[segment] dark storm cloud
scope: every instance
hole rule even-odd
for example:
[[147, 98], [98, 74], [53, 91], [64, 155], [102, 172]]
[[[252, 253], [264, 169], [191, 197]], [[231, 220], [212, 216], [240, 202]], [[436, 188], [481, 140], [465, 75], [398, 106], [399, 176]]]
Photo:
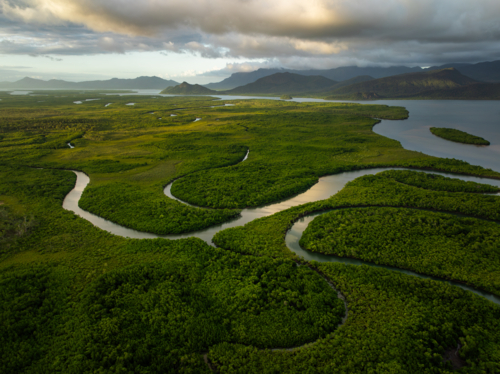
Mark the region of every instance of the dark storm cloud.
[[242, 34], [254, 34], [311, 39], [335, 37], [339, 38], [367, 36], [395, 39], [416, 38], [422, 40], [456, 41], [460, 40], [495, 39], [500, 36], [500, 7], [497, 0], [421, 0], [417, 1], [405, 0], [275, 0], [271, 2], [267, 0], [170, 0], [166, 1], [150, 0], [137, 1], [125, 0], [0, 0], [3, 14], [13, 19], [17, 19], [32, 23], [49, 24], [71, 23], [84, 25], [96, 31], [122, 33], [133, 35], [152, 35], [162, 30], [183, 28], [198, 29], [207, 34], [224, 34], [231, 32]]
[[384, 0], [275, 0], [271, 3], [267, 0], [212, 0], [147, 0], [141, 1], [121, 0], [0, 0], [0, 53], [54, 55], [113, 53], [124, 53], [130, 51], [164, 51], [168, 53], [193, 53], [209, 58], [231, 57], [268, 59], [273, 58], [298, 64], [311, 63], [315, 66], [329, 64], [410, 63], [432, 63], [464, 60], [471, 61], [497, 58], [500, 47], [500, 2], [496, 0]]

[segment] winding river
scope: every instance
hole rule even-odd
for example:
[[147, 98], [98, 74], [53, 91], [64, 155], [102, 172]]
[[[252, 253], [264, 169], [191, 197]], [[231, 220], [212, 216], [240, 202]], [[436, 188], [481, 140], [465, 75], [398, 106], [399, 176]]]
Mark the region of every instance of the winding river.
[[[256, 219], [268, 216], [289, 208], [311, 202], [327, 199], [339, 191], [349, 182], [361, 176], [375, 174], [387, 170], [406, 170], [401, 168], [376, 168], [342, 173], [319, 178], [319, 182], [305, 192], [282, 202], [256, 208], [243, 209], [240, 216], [234, 220], [199, 231], [177, 235], [158, 235], [139, 231], [122, 226], [83, 210], [78, 205], [84, 189], [91, 180], [84, 172], [74, 171], [77, 176], [77, 181], [75, 186], [65, 198], [63, 204], [63, 208], [72, 211], [101, 229], [119, 236], [137, 239], [152, 239], [156, 238], [177, 239], [197, 237], [212, 245], [212, 238], [219, 231], [232, 227], [241, 226]], [[300, 248], [299, 241], [303, 232], [315, 217], [326, 212], [312, 214], [299, 219], [286, 234], [285, 240], [288, 248], [293, 252], [307, 260], [313, 260], [321, 262], [340, 262], [353, 265], [367, 265], [386, 268], [422, 278], [428, 278], [447, 282], [482, 296], [495, 303], [500, 305], [500, 298], [492, 294], [480, 291], [456, 282], [447, 281], [434, 277], [419, 274], [407, 270], [386, 266], [377, 265], [364, 261], [310, 252]], [[464, 180], [490, 184], [500, 187], [500, 180], [497, 180], [437, 172], [432, 173]], [[170, 191], [173, 181], [165, 187], [164, 191], [167, 196], [187, 205], [191, 205], [173, 196]], [[249, 151], [243, 161], [249, 156]]]
[[[83, 210], [78, 205], [84, 189], [90, 181], [89, 177], [82, 172], [74, 171], [77, 176], [76, 185], [64, 199], [63, 208], [71, 211], [102, 229], [119, 236], [137, 239], [151, 239], [155, 238], [178, 239], [193, 237], [199, 238], [213, 246], [212, 239], [217, 232], [229, 228], [244, 225], [253, 220], [271, 215], [289, 208], [311, 202], [327, 199], [338, 192], [349, 182], [361, 176], [375, 174], [382, 171], [403, 168], [375, 168], [348, 172], [323, 177], [307, 191], [283, 201], [256, 208], [243, 209], [240, 216], [231, 221], [202, 230], [179, 235], [159, 235], [139, 231], [124, 227]], [[482, 296], [495, 303], [500, 305], [500, 297], [457, 283], [419, 274], [402, 269], [392, 267], [376, 265], [372, 263], [351, 259], [309, 252], [301, 248], [299, 244], [300, 237], [311, 221], [322, 212], [309, 215], [298, 220], [287, 233], [285, 239], [288, 249], [307, 260], [313, 260], [323, 262], [340, 262], [355, 265], [365, 265], [382, 267], [414, 276], [433, 279], [446, 282]], [[438, 172], [431, 173], [460, 179], [466, 181], [471, 181], [493, 185], [500, 187], [500, 180], [467, 176]], [[172, 181], [164, 189], [165, 195], [184, 204], [191, 205], [174, 197], [171, 193]], [[384, 126], [388, 123], [401, 123], [401, 121], [383, 121], [380, 123]], [[251, 156], [249, 149], [241, 162], [245, 161]]]

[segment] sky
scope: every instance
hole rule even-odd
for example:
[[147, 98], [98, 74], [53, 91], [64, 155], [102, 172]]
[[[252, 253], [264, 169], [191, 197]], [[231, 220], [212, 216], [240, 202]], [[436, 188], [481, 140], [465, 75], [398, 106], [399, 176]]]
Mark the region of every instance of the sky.
[[26, 76], [42, 79], [63, 79], [73, 81], [150, 76], [202, 84], [220, 81], [235, 72], [255, 70], [259, 68], [282, 67], [292, 69], [327, 69], [342, 66], [430, 66], [453, 62], [475, 62], [500, 60], [500, 0], [204, 0], [0, 0], [0, 81], [14, 81]]

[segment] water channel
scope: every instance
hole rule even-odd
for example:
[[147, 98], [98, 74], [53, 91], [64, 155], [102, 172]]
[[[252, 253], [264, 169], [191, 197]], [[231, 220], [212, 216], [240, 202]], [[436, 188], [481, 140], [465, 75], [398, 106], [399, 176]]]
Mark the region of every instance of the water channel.
[[[457, 158], [495, 170], [500, 171], [500, 127], [498, 102], [428, 101], [388, 101], [374, 103], [381, 104], [406, 106], [410, 112], [410, 119], [403, 121], [392, 121], [384, 120], [374, 128], [374, 132], [400, 141], [404, 147], [441, 157]], [[387, 170], [401, 168], [375, 168], [341, 173], [323, 177], [307, 191], [283, 201], [256, 208], [243, 209], [240, 216], [228, 222], [195, 232], [178, 235], [158, 235], [139, 231], [124, 227], [85, 211], [78, 207], [78, 202], [86, 186], [90, 181], [88, 176], [81, 172], [75, 171], [77, 178], [76, 186], [66, 197], [63, 203], [63, 208], [70, 210], [102, 229], [119, 236], [138, 239], [149, 239], [156, 238], [177, 239], [197, 237], [212, 245], [212, 238], [217, 232], [231, 227], [241, 226], [256, 219], [268, 216], [289, 208], [311, 202], [327, 199], [342, 189], [346, 183], [364, 175], [374, 174]], [[303, 232], [318, 213], [297, 220], [286, 236], [285, 241], [290, 250], [306, 259], [324, 262], [340, 262], [357, 265], [365, 264], [372, 266], [378, 266], [368, 262], [313, 253], [303, 250], [298, 243]], [[433, 136], [428, 129], [432, 126], [457, 128], [483, 137], [492, 142], [490, 148], [453, 143]], [[433, 172], [434, 173], [463, 180], [489, 184], [500, 187], [500, 180]], [[479, 291], [455, 282], [448, 282], [454, 285], [475, 293], [486, 298], [500, 306], [500, 298], [494, 295]], [[415, 276], [426, 278], [439, 279], [396, 268], [386, 267], [387, 268]], [[164, 190], [165, 195], [186, 204], [173, 196], [170, 191], [173, 181]], [[459, 110], [463, 107], [468, 108], [471, 114], [466, 115]], [[251, 158], [250, 149], [241, 162]], [[324, 101], [311, 99], [295, 99], [295, 101]], [[435, 119], [428, 110], [434, 107]], [[231, 99], [240, 99], [249, 97], [231, 97]], [[478, 119], [479, 123], [471, 122], [473, 118]], [[224, 101], [230, 99], [223, 96]]]

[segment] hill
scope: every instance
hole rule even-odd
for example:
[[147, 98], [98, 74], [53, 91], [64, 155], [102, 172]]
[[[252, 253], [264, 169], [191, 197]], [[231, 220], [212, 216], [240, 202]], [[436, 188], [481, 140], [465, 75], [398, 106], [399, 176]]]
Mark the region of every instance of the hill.
[[50, 80], [46, 81], [27, 77], [15, 82], [0, 82], [0, 89], [66, 89], [70, 90], [85, 89], [163, 89], [166, 87], [177, 85], [178, 82], [171, 80], [167, 80], [154, 76], [152, 77], [142, 76], [134, 79], [125, 79], [113, 78], [109, 80], [102, 80], [78, 82], [70, 82], [62, 80]]
[[244, 72], [234, 73], [229, 77], [218, 83], [211, 83], [203, 86], [211, 89], [218, 90], [228, 90], [254, 82], [261, 78], [279, 73], [289, 73], [307, 76], [322, 76], [334, 81], [345, 81], [360, 76], [370, 76], [374, 78], [378, 78], [412, 72], [419, 72], [423, 70], [419, 67], [410, 68], [403, 66], [397, 66], [385, 68], [377, 67], [362, 67], [350, 66], [324, 70], [316, 70], [312, 69], [306, 70], [278, 69], [261, 69], [251, 72]]
[[336, 89], [354, 84], [373, 80], [376, 79], [368, 75], [361, 75], [363, 76], [359, 76], [343, 81], [339, 82], [335, 84], [334, 89]]
[[229, 77], [220, 82], [204, 85], [205, 87], [216, 90], [228, 90], [257, 81], [258, 79], [278, 73], [289, 73], [310, 76], [321, 76], [339, 82], [348, 80], [360, 76], [370, 76], [376, 79], [381, 78], [410, 73], [415, 73], [439, 70], [447, 68], [455, 68], [464, 75], [479, 81], [488, 82], [500, 82], [500, 60], [496, 61], [476, 63], [477, 64], [459, 63], [450, 63], [438, 66], [433, 66], [427, 69], [423, 69], [419, 67], [394, 66], [388, 67], [365, 67], [349, 66], [323, 70], [316, 70], [312, 69], [304, 70], [280, 69], [261, 69], [251, 72], [244, 72], [234, 73]]
[[[327, 96], [328, 99], [353, 99], [357, 100], [368, 99], [393, 98], [422, 98], [422, 96], [432, 96], [436, 99], [447, 98], [452, 92], [456, 92], [455, 95], [461, 95], [461, 98], [485, 98], [485, 94], [480, 92], [490, 90], [492, 85], [483, 83], [479, 83], [473, 79], [465, 76], [457, 70], [453, 68], [449, 68], [440, 70], [406, 74], [390, 77], [372, 80], [342, 87], [332, 90]], [[477, 93], [478, 97], [474, 96]]]
[[289, 72], [293, 71], [286, 69], [260, 69], [250, 72], [242, 72], [234, 73], [229, 77], [219, 82], [210, 83], [203, 85], [207, 88], [215, 90], [230, 90], [256, 81], [261, 78], [272, 75], [278, 73]]
[[152, 77], [146, 76], [142, 76], [134, 79], [122, 79], [114, 78], [109, 80], [95, 81], [82, 82], [78, 83], [79, 87], [86, 88], [93, 88], [103, 89], [107, 88], [124, 89], [164, 89], [165, 87], [174, 86], [178, 84], [178, 82], [171, 80], [166, 80], [159, 77], [153, 76]]
[[346, 85], [373, 80], [371, 76], [361, 76], [342, 82], [337, 82], [321, 76], [305, 76], [286, 72], [284, 73], [277, 73], [259, 79], [255, 82], [229, 90], [214, 91], [198, 84], [192, 85], [186, 82], [174, 87], [170, 87], [162, 91], [161, 94], [184, 95], [271, 95], [275, 96], [290, 95], [317, 95]]
[[459, 71], [464, 75], [479, 81], [494, 83], [495, 82], [500, 82], [500, 60], [496, 61], [476, 63], [477, 64], [448, 64], [436, 67], [429, 68], [429, 70], [439, 70], [445, 68], [453, 67]]
[[427, 91], [420, 94], [414, 98], [423, 99], [437, 99], [460, 100], [500, 100], [500, 83], [476, 83], [470, 85], [441, 90]]
[[184, 82], [179, 85], [173, 87], [169, 87], [163, 90], [161, 94], [184, 95], [209, 95], [219, 93], [209, 89], [203, 86], [196, 84], [192, 85], [186, 82]]
[[52, 80], [46, 81], [38, 79], [34, 79], [29, 77], [25, 77], [15, 82], [0, 82], [0, 88], [13, 89], [70, 89], [77, 83], [60, 80]]
[[219, 91], [220, 94], [236, 95], [259, 94], [267, 95], [272, 94], [276, 95], [289, 94], [289, 95], [296, 94], [323, 91], [333, 87], [337, 82], [321, 76], [305, 76], [286, 72], [284, 73], [278, 73], [258, 79], [257, 81], [228, 91]]

